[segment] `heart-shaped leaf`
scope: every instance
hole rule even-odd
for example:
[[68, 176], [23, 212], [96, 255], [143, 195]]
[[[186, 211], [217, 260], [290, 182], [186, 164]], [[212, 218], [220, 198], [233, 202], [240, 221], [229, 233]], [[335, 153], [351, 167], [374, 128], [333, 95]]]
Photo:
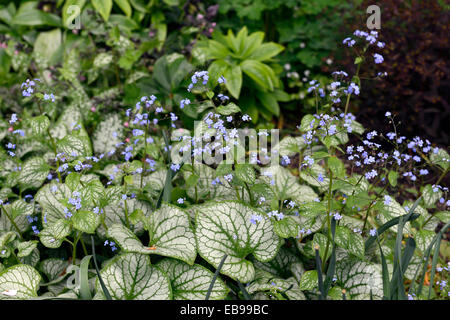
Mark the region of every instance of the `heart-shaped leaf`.
[[16, 265], [9, 268], [0, 272], [0, 299], [28, 299], [32, 298], [37, 297], [37, 292], [41, 278], [40, 274], [31, 266], [22, 264], [23, 265]]
[[[171, 283], [173, 298], [176, 300], [204, 300], [207, 293], [214, 274], [204, 267], [197, 264], [191, 266], [181, 261], [169, 258], [163, 260], [157, 264], [166, 274], [169, 278]], [[209, 298], [212, 300], [219, 300], [225, 298], [229, 290], [220, 278], [217, 278], [215, 282]]]
[[195, 233], [199, 254], [212, 265], [217, 268], [223, 256], [227, 254], [228, 256], [221, 270], [222, 273], [227, 275], [244, 283], [251, 281], [254, 277], [255, 271], [253, 264], [245, 258], [251, 253], [256, 259], [263, 262], [273, 259], [277, 252], [281, 242], [278, 236], [274, 233], [272, 225], [270, 221], [264, 218], [254, 224], [250, 221], [254, 216], [263, 215], [263, 213], [244, 204], [234, 201], [223, 201], [221, 202], [211, 203], [197, 207], [196, 218], [196, 228]]
[[[160, 269], [150, 264], [150, 260], [148, 255], [143, 255], [135, 253], [126, 253], [115, 257], [100, 271], [101, 276], [112, 298], [118, 300], [166, 300], [171, 298], [172, 294], [169, 280]], [[97, 291], [101, 290], [97, 280]]]

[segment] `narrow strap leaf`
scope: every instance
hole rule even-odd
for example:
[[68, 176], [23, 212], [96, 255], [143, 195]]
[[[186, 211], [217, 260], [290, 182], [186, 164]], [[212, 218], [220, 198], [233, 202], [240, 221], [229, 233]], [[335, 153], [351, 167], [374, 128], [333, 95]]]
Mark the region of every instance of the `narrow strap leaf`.
[[336, 220], [334, 219], [331, 220], [331, 224], [332, 240], [333, 244], [330, 262], [328, 266], [326, 277], [324, 285], [324, 292], [325, 298], [328, 294], [328, 292], [331, 286], [332, 280], [335, 272], [336, 262], [336, 249], [335, 240]]
[[108, 290], [105, 285], [101, 276], [100, 273], [96, 260], [95, 248], [94, 239], [92, 235], [91, 234], [92, 250], [92, 254], [95, 267], [97, 275], [99, 279], [100, 284], [104, 294], [107, 300], [112, 300], [112, 298]]
[[318, 283], [320, 295], [319, 296], [319, 300], [323, 300], [325, 299], [324, 292], [324, 286], [322, 273], [321, 260], [318, 247], [317, 249], [316, 247], [315, 249], [316, 267], [318, 275]]
[[209, 300], [209, 298], [213, 289], [214, 285], [215, 282], [225, 261], [227, 257], [227, 254], [225, 254], [219, 264], [218, 267], [215, 272], [212, 280], [205, 298], [205, 300]]
[[383, 293], [384, 299], [388, 299], [390, 296], [389, 274], [385, 257], [383, 252], [381, 246], [378, 236], [376, 236], [377, 242], [379, 247], [382, 265], [382, 271], [383, 289]]
[[238, 285], [246, 300], [252, 300], [252, 298], [245, 288], [243, 284], [239, 281], [237, 281], [238, 283]]
[[[402, 216], [394, 218], [395, 219], [390, 220], [384, 224], [380, 227], [379, 227], [377, 231], [378, 235], [380, 235], [391, 227], [394, 226], [399, 223], [401, 217], [402, 218], [407, 218], [407, 220], [405, 220], [405, 223], [409, 221], [413, 221], [420, 217], [420, 214], [416, 213], [410, 214], [414, 211], [410, 211], [410, 212]], [[367, 250], [372, 244], [375, 240], [375, 237], [370, 237], [370, 238], [366, 240], [365, 246], [365, 250]]]
[[89, 262], [92, 256], [93, 255], [88, 255], [83, 258], [80, 265], [80, 291], [81, 299], [86, 300], [90, 300], [93, 298], [92, 297], [89, 285], [88, 272]]
[[[432, 247], [433, 247], [436, 242], [440, 242], [444, 232], [450, 227], [450, 222], [448, 223], [447, 223], [433, 239], [426, 251], [424, 259], [425, 259], [422, 271], [420, 283], [419, 281], [419, 287], [416, 294], [418, 297], [421, 293], [423, 288], [424, 280], [427, 269], [428, 264], [428, 260], [430, 256]], [[433, 257], [433, 261], [436, 255], [434, 253]], [[434, 271], [433, 273], [433, 281], [434, 279]]]
[[434, 278], [436, 269], [437, 262], [438, 260], [441, 242], [441, 237], [442, 239], [443, 234], [450, 225], [450, 223], [447, 223], [440, 231], [437, 235], [436, 241], [437, 241], [435, 249], [433, 255], [432, 263], [432, 267], [430, 273], [430, 283], [428, 295], [428, 299], [430, 299], [432, 286], [434, 282]]

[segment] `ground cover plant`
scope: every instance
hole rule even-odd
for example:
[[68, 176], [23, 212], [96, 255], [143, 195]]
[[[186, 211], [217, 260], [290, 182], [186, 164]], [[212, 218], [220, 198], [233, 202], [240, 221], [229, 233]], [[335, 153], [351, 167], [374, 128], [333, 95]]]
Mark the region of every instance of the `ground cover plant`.
[[[238, 33], [213, 33], [201, 28], [212, 23], [205, 16], [184, 31], [190, 35], [197, 33], [199, 40], [191, 46], [192, 55], [176, 52], [160, 53], [186, 40], [182, 37], [165, 42], [166, 21], [174, 21], [167, 7], [179, 5], [177, 1], [159, 1], [153, 10], [137, 1], [109, 1], [92, 1], [84, 13], [108, 21], [111, 16], [128, 27], [136, 19], [148, 20], [151, 28], [136, 33], [154, 32], [156, 39], [145, 41], [146, 36], [135, 34], [129, 28], [98, 22], [98, 33], [63, 41], [65, 46], [51, 48], [35, 42], [31, 53], [13, 51], [17, 42], [41, 36], [17, 26], [16, 14], [36, 15], [40, 23], [57, 23], [58, 17], [39, 14], [40, 10], [28, 4], [17, 13], [11, 5], [3, 9], [1, 19], [8, 20], [8, 43], [0, 55], [5, 63], [0, 126], [0, 299], [71, 299], [98, 300], [192, 299], [357, 300], [363, 299], [412, 300], [447, 299], [449, 205], [447, 181], [450, 161], [447, 149], [419, 136], [406, 137], [399, 130], [398, 114], [388, 111], [384, 115], [388, 132], [363, 127], [351, 110], [351, 104], [363, 88], [362, 69], [378, 70], [371, 80], [384, 81], [384, 46], [378, 31], [357, 30], [339, 42], [340, 48], [354, 53], [355, 73], [337, 69], [319, 81], [310, 79], [306, 90], [313, 111], [299, 118], [295, 132], [288, 135], [253, 119], [261, 114], [265, 122], [282, 112], [277, 102], [284, 100], [275, 57], [284, 47], [264, 39], [264, 33], [241, 28]], [[189, 2], [182, 10], [205, 10], [213, 17], [218, 8], [206, 9]], [[39, 61], [39, 50], [49, 50], [58, 67], [53, 67], [54, 61]], [[59, 39], [63, 32], [54, 30], [44, 36]], [[82, 55], [85, 50], [95, 52], [95, 57]], [[77, 1], [59, 1], [66, 6]]]

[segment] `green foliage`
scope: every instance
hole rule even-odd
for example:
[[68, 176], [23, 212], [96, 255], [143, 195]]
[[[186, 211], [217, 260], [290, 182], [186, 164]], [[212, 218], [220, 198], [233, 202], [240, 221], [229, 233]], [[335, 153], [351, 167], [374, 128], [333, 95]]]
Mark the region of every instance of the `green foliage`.
[[[267, 42], [263, 43], [264, 37], [264, 32], [257, 32], [249, 34], [247, 28], [244, 27], [235, 35], [230, 29], [226, 35], [216, 32], [213, 34], [213, 38], [199, 43], [197, 48], [204, 56], [206, 60], [213, 60], [208, 69], [211, 81], [215, 83], [221, 75], [227, 79], [225, 84], [226, 88], [234, 98], [239, 100], [239, 104], [245, 113], [249, 114], [255, 123], [257, 121], [259, 112], [269, 120], [274, 115], [279, 117], [280, 111], [278, 101], [284, 101], [285, 94], [282, 90], [282, 85], [276, 75], [275, 71], [278, 67], [273, 64], [274, 58], [283, 50], [283, 46], [272, 42]], [[258, 105], [263, 107], [265, 111], [258, 111]], [[241, 92], [245, 92], [245, 98], [241, 98]]]
[[[411, 141], [393, 142], [391, 150], [383, 151], [377, 146], [381, 133], [368, 132], [347, 109], [351, 96], [347, 79], [335, 90], [347, 105], [332, 104], [330, 95], [311, 99], [317, 113], [295, 118], [299, 125], [293, 134], [252, 130], [265, 122], [283, 114], [279, 103], [290, 99], [283, 90], [279, 61], [288, 61], [291, 44], [311, 38], [310, 58], [300, 55], [297, 64], [316, 66], [333, 45], [320, 47], [322, 31], [309, 29], [308, 22], [326, 10], [340, 7], [339, 1], [236, 1], [236, 14], [255, 20], [292, 9], [295, 18], [281, 20], [275, 31], [240, 28], [230, 28], [226, 35], [216, 30], [210, 40], [210, 19], [192, 16], [207, 9], [202, 5], [185, 7], [180, 1], [65, 1], [39, 8], [36, 0], [0, 6], [1, 47], [0, 52], [0, 181], [0, 299], [139, 299], [274, 299], [283, 300], [328, 299], [443, 299], [447, 296], [445, 267], [448, 244], [443, 235], [448, 231], [447, 188], [442, 185], [448, 174], [448, 151], [422, 141], [421, 149], [407, 147]], [[82, 30], [70, 30], [70, 5], [79, 5]], [[365, 46], [358, 55], [359, 66], [367, 61]], [[231, 13], [230, 1], [223, 1], [222, 14]], [[210, 59], [209, 71], [193, 72]], [[245, 140], [260, 139], [268, 144], [254, 146]], [[421, 182], [424, 167], [433, 173]], [[419, 151], [421, 161], [406, 156]], [[362, 85], [358, 75], [349, 81]], [[316, 85], [329, 84], [328, 76]], [[400, 164], [395, 152], [402, 154]], [[416, 180], [408, 180], [414, 172]]]

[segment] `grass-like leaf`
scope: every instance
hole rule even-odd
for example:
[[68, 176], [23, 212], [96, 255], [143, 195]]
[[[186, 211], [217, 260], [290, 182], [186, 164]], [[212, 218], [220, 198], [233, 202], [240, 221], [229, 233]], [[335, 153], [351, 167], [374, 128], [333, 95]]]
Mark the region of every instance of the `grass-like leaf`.
[[205, 300], [209, 300], [209, 298], [213, 289], [214, 285], [215, 282], [225, 261], [227, 257], [227, 254], [225, 254], [219, 264], [218, 267], [215, 272], [212, 280], [205, 298]]
[[96, 260], [96, 257], [94, 240], [93, 236], [91, 236], [92, 248], [92, 254], [95, 267], [97, 275], [99, 279], [100, 284], [103, 292], [107, 300], [112, 300], [112, 298], [108, 290], [105, 285], [101, 276], [100, 273]]
[[90, 260], [92, 256], [93, 255], [86, 255], [82, 260], [80, 266], [80, 293], [81, 299], [86, 300], [90, 300], [93, 298], [92, 297], [89, 284], [88, 273], [88, 269]]

